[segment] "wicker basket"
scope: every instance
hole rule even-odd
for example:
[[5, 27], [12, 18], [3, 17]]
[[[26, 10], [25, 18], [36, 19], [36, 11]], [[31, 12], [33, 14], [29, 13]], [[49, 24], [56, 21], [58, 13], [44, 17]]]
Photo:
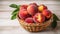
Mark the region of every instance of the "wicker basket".
[[48, 26], [49, 27], [51, 25], [52, 21], [52, 17], [47, 21], [41, 24], [40, 23], [36, 23], [28, 24], [30, 23], [25, 23], [24, 20], [23, 20], [18, 17], [17, 17], [19, 22], [25, 30], [32, 32], [36, 32], [46, 30]]

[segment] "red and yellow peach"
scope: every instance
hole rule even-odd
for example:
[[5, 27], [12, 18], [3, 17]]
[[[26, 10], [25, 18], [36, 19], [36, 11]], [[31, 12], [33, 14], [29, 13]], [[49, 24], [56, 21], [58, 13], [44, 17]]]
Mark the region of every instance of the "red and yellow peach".
[[38, 7], [39, 6], [35, 3], [31, 3], [28, 5], [34, 5]]
[[33, 5], [29, 5], [27, 8], [27, 10], [30, 15], [35, 15], [33, 14], [37, 13], [38, 9], [37, 10], [37, 6]]
[[28, 5], [21, 5], [20, 8], [20, 10], [25, 9], [27, 10]]
[[19, 17], [22, 19], [26, 19], [28, 16], [29, 18], [29, 16], [28, 12], [24, 9], [22, 10], [20, 10], [19, 13]]
[[28, 23], [34, 23], [33, 18], [31, 17], [29, 17], [25, 19], [25, 22]]
[[47, 6], [46, 6], [42, 4], [38, 7], [39, 12], [41, 12], [46, 9], [47, 9]]
[[48, 20], [52, 15], [51, 11], [49, 10], [43, 10], [42, 13]]
[[39, 23], [43, 23], [45, 20], [45, 16], [44, 15], [40, 13], [36, 13], [33, 18], [34, 22]]

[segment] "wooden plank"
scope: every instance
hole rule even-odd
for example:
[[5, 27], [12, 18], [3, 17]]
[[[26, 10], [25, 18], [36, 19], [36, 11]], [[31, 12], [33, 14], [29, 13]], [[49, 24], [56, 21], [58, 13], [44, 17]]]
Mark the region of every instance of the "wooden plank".
[[[0, 26], [19, 26], [20, 25], [18, 20], [17, 19], [13, 20], [12, 20], [9, 18], [10, 19], [0, 18]], [[60, 27], [60, 21], [56, 21], [59, 22], [57, 24], [59, 25], [56, 25]]]
[[0, 12], [0, 16], [1, 20], [3, 18], [10, 18], [11, 16], [11, 12]]
[[[53, 6], [55, 5], [49, 6], [51, 5], [45, 5], [47, 6], [49, 10], [60, 10], [60, 5], [58, 6]], [[15, 9], [8, 6], [1, 6], [0, 9], [0, 11], [12, 10], [13, 10]]]
[[[0, 11], [0, 19], [10, 19], [12, 15], [11, 14], [13, 10], [7, 10], [5, 11]], [[55, 13], [60, 19], [60, 10], [56, 11], [51, 10], [52, 13]]]
[[[16, 4], [27, 4], [32, 3], [29, 1], [0, 1], [0, 11], [12, 10], [14, 8], [10, 8], [9, 5], [13, 3]], [[60, 1], [32, 1], [32, 2], [36, 2], [37, 4], [41, 4], [41, 3], [46, 5], [50, 10], [60, 10]]]
[[38, 4], [42, 4], [40, 3], [47, 4], [60, 4], [60, 1], [31, 1], [33, 2], [29, 1], [0, 1], [0, 4], [7, 4], [5, 5], [14, 3], [17, 4], [28, 4], [34, 2], [36, 2]]
[[[16, 4], [28, 4], [32, 2], [30, 1], [35, 2], [39, 4], [43, 3], [44, 4], [48, 6], [48, 10], [49, 9], [54, 13], [60, 18], [60, 0], [0, 0], [0, 34], [60, 34], [60, 29], [59, 27], [58, 31], [48, 31], [36, 33], [31, 33], [24, 30], [20, 25], [17, 19], [13, 20], [10, 20], [11, 14], [11, 13], [14, 9], [9, 7], [9, 5], [13, 3]], [[60, 27], [60, 21], [58, 21], [58, 25], [56, 25]]]
[[0, 34], [55, 34], [57, 32], [51, 31], [47, 31], [35, 33], [32, 33], [25, 30], [21, 27], [15, 27], [17, 28], [11, 27], [12, 28], [8, 27], [9, 28], [5, 27], [7, 29], [4, 29], [4, 28], [0, 30]]
[[20, 26], [20, 25], [17, 19], [13, 20], [9, 19], [0, 19], [0, 26]]
[[1, 1], [60, 1], [60, 0], [0, 0]]

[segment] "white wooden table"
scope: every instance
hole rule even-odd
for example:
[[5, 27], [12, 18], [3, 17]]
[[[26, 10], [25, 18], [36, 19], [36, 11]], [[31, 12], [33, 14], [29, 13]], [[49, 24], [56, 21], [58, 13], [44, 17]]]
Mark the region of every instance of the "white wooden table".
[[60, 0], [0, 0], [0, 34], [60, 34], [60, 22], [59, 20], [57, 26], [56, 30], [50, 30], [42, 32], [32, 33], [25, 30], [21, 27], [17, 19], [13, 20], [10, 20], [11, 14], [11, 13], [14, 9], [9, 7], [9, 5], [13, 3], [14, 4], [19, 4], [17, 5], [22, 4], [28, 4], [32, 2], [36, 2], [38, 4], [43, 4], [47, 5], [48, 9], [49, 9], [54, 13], [60, 18]]

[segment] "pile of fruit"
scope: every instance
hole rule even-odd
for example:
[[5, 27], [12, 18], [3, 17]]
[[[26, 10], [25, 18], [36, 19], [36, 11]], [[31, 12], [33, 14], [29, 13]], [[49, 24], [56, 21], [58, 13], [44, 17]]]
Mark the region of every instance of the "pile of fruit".
[[23, 20], [27, 23], [44, 23], [44, 22], [49, 20], [52, 16], [52, 12], [49, 10], [48, 10], [47, 6], [46, 6], [43, 4], [38, 5], [35, 3], [31, 3], [28, 5], [21, 5], [19, 11], [18, 16], [19, 14], [19, 18]]
[[26, 5], [20, 5], [12, 4], [9, 6], [16, 9], [12, 12], [11, 20], [13, 20], [17, 18], [18, 18], [19, 23], [27, 30], [30, 31], [39, 31], [44, 30], [48, 27], [46, 26], [50, 26], [50, 24], [53, 29], [56, 28], [57, 24], [57, 21], [60, 21], [60, 19], [56, 16], [58, 15], [56, 15], [49, 10], [48, 8], [46, 8], [48, 7], [43, 4], [38, 5], [35, 3], [31, 3], [28, 5], [24, 4]]

